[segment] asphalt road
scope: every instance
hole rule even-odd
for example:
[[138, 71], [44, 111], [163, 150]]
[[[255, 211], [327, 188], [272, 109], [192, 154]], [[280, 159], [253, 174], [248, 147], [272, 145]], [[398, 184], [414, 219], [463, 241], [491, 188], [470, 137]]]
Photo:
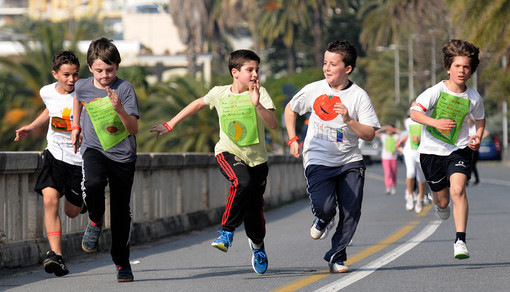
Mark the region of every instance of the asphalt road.
[[309, 229], [313, 219], [307, 199], [266, 212], [267, 229], [266, 246], [270, 267], [264, 276], [254, 273], [251, 266], [251, 254], [246, 236], [242, 227], [237, 230], [232, 246], [226, 254], [209, 246], [217, 235], [215, 227], [132, 248], [131, 258], [135, 281], [131, 283], [117, 283], [113, 264], [108, 253], [88, 255], [67, 262], [70, 274], [61, 278], [45, 273], [41, 266], [3, 272], [0, 278], [0, 290], [17, 291], [337, 291], [341, 289], [354, 291], [509, 291], [510, 277], [510, 251], [507, 247], [510, 240], [510, 191], [510, 167], [494, 162], [480, 162], [478, 166], [482, 180], [481, 184], [468, 187], [470, 210], [467, 234], [467, 243], [472, 258], [457, 261], [453, 256], [453, 242], [455, 233], [453, 218], [440, 222], [430, 205], [420, 215], [404, 210], [404, 165], [399, 163], [399, 185], [397, 195], [385, 195], [382, 177], [382, 168], [379, 163], [368, 166], [362, 217], [352, 244], [348, 249], [350, 274], [329, 274], [323, 256], [330, 244], [329, 239], [314, 241], [309, 237]]

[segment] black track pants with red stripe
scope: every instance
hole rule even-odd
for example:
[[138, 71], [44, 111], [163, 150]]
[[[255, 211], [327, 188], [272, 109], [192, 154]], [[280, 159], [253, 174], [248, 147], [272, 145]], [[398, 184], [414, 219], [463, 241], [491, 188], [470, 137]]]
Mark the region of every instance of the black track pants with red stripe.
[[225, 211], [222, 218], [222, 229], [228, 231], [232, 232], [244, 222], [244, 225], [247, 236], [256, 244], [262, 243], [265, 236], [265, 221], [263, 212], [264, 202], [263, 194], [264, 194], [268, 172], [268, 167], [267, 163], [251, 167], [247, 165], [238, 157], [225, 151], [215, 156], [221, 172], [231, 183]]

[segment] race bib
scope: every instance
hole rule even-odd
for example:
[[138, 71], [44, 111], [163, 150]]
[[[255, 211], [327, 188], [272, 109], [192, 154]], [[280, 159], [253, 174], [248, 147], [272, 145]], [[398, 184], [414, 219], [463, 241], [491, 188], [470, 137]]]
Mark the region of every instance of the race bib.
[[251, 101], [248, 93], [241, 95], [233, 95], [225, 98], [221, 98], [219, 102], [219, 107], [221, 112], [220, 117], [220, 121], [222, 130], [237, 146], [246, 146], [259, 143], [256, 110]]
[[455, 128], [447, 131], [441, 131], [431, 126], [427, 126], [426, 129], [432, 136], [450, 145], [456, 145], [465, 117], [469, 110], [470, 101], [467, 99], [441, 92], [439, 99], [431, 117], [435, 119], [450, 119], [456, 122]]
[[93, 125], [102, 147], [105, 151], [111, 148], [123, 140], [130, 135], [125, 128], [117, 113], [116, 113], [110, 100], [108, 97], [103, 97], [95, 100], [89, 103], [85, 104], [85, 106]]
[[393, 153], [395, 152], [395, 148], [396, 140], [392, 135], [388, 135], [385, 139], [385, 150], [387, 150], [389, 152]]
[[420, 143], [422, 127], [424, 125], [420, 124], [412, 124], [414, 125], [409, 125], [409, 136], [411, 149], [415, 149], [414, 150], [418, 149]]

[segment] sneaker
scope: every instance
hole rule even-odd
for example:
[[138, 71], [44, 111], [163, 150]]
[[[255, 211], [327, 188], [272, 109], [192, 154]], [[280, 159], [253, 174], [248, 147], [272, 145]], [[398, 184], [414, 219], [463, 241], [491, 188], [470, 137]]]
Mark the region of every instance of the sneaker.
[[319, 239], [323, 239], [326, 238], [329, 230], [334, 223], [334, 218], [328, 223], [323, 221], [319, 218], [315, 218], [311, 227], [310, 232], [311, 237], [315, 240]]
[[413, 210], [414, 206], [414, 204], [413, 195], [408, 193], [406, 190], [405, 199], [406, 203], [405, 207], [407, 211], [409, 211]]
[[423, 209], [423, 201], [419, 200], [417, 200], [414, 208], [415, 213], [419, 214]]
[[50, 250], [46, 253], [46, 258], [43, 262], [43, 264], [44, 268], [47, 273], [53, 273], [58, 277], [64, 276], [65, 275], [69, 273], [69, 271], [66, 266], [62, 256], [58, 255], [54, 252]]
[[392, 186], [390, 189], [390, 193], [391, 195], [395, 195], [396, 194], [396, 190], [395, 186]]
[[329, 271], [332, 273], [345, 273], [349, 272], [349, 270], [348, 266], [347, 266], [343, 263], [345, 262], [339, 261], [332, 264], [330, 262], [329, 267]]
[[116, 266], [117, 272], [117, 278], [118, 282], [131, 282], [135, 279], [134, 278], [130, 265], [126, 266], [127, 267]]
[[444, 208], [440, 208], [436, 205], [435, 204], [436, 213], [437, 217], [443, 220], [447, 220], [449, 218], [450, 214], [450, 205]]
[[103, 225], [93, 225], [91, 221], [90, 221], [84, 234], [82, 240], [82, 249], [87, 252], [92, 252], [96, 251], [98, 244], [99, 239]]
[[255, 249], [251, 240], [249, 238], [249, 242], [250, 248], [251, 248], [253, 253], [252, 260], [252, 266], [254, 271], [258, 274], [264, 274], [266, 271], [268, 267], [268, 261], [267, 256], [265, 252], [264, 244], [262, 242], [262, 248], [260, 249]]
[[220, 233], [220, 236], [210, 245], [224, 252], [227, 252], [229, 247], [232, 245], [233, 236], [233, 232], [231, 232], [223, 230], [218, 230], [218, 233]]
[[459, 239], [455, 244], [454, 242], [454, 256], [455, 258], [460, 260], [462, 259], [466, 259], [470, 257], [466, 244], [466, 243]]
[[431, 196], [430, 192], [429, 194], [424, 195], [423, 200], [423, 205], [430, 205], [432, 201], [432, 200], [430, 196]]
[[391, 190], [390, 188], [386, 188], [386, 194], [389, 195]]

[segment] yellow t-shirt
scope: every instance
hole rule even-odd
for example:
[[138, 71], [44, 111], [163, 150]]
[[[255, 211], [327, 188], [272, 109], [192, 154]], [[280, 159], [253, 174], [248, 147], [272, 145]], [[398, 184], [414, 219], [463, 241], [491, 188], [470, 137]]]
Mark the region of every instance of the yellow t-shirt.
[[[267, 161], [267, 154], [265, 142], [265, 127], [264, 122], [260, 116], [256, 113], [256, 119], [259, 142], [251, 145], [243, 146], [237, 145], [226, 133], [230, 129], [222, 129], [221, 122], [219, 120], [220, 128], [220, 138], [215, 147], [215, 155], [216, 155], [222, 152], [227, 152], [237, 156], [245, 162], [248, 166], [253, 167], [261, 164]], [[219, 119], [224, 114], [221, 104], [221, 99], [233, 98], [238, 97], [245, 96], [246, 92], [238, 94], [231, 93], [231, 85], [213, 87], [204, 97], [204, 101], [212, 110], [213, 106], [217, 111]], [[275, 106], [271, 98], [265, 89], [266, 88], [260, 87], [260, 103], [267, 109], [275, 109]]]

